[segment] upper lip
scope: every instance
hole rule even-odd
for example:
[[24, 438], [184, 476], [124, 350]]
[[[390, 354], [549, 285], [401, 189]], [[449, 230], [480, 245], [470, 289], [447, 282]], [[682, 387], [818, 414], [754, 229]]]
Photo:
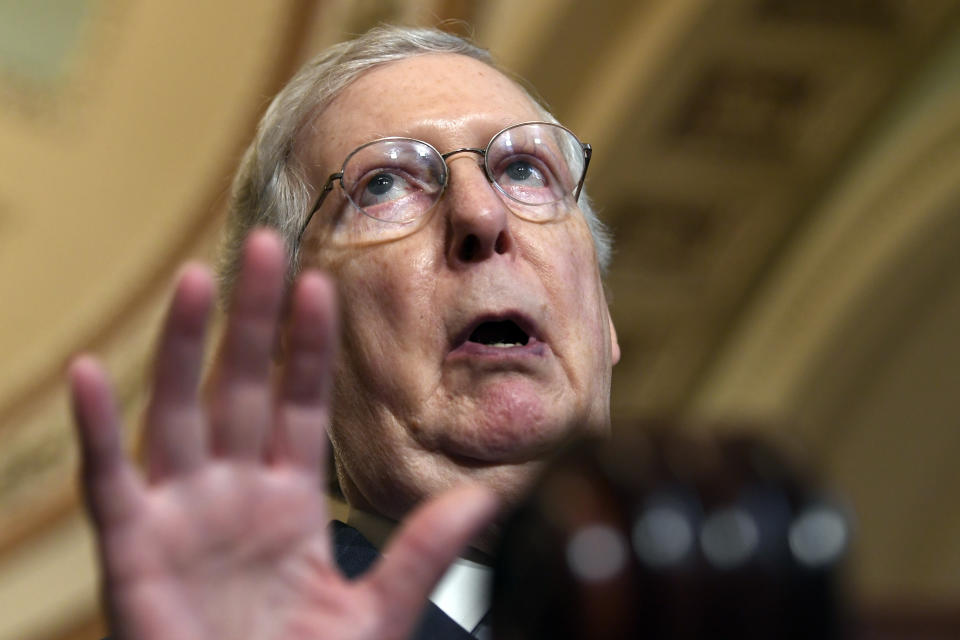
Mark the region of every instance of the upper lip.
[[481, 325], [488, 322], [499, 322], [510, 321], [516, 324], [531, 339], [542, 340], [539, 329], [535, 321], [524, 313], [514, 310], [506, 310], [508, 311], [483, 313], [474, 317], [460, 329], [454, 333], [451, 348], [455, 348], [467, 342], [474, 331]]

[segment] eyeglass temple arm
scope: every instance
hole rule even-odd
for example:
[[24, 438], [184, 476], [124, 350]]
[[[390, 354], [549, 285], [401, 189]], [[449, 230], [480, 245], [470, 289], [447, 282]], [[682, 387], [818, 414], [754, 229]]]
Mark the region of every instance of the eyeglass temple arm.
[[592, 146], [588, 143], [582, 143], [581, 142], [584, 156], [584, 167], [575, 195], [575, 201], [579, 199], [580, 194], [584, 184], [587, 171], [592, 155]]
[[341, 171], [330, 176], [317, 198], [314, 204], [301, 227], [300, 231], [297, 238], [297, 246], [299, 246], [306, 229], [315, 213], [321, 206], [329, 192], [332, 190], [334, 181], [342, 178], [343, 174]]

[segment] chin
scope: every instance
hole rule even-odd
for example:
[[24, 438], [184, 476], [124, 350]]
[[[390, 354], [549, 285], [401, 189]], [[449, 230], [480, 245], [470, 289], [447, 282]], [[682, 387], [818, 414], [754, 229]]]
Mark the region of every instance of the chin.
[[508, 506], [523, 498], [549, 461], [582, 440], [593, 440], [607, 438], [610, 434], [609, 416], [604, 412], [601, 416], [591, 420], [585, 418], [548, 421], [532, 431], [529, 424], [524, 428], [511, 430], [509, 434], [493, 441], [497, 444], [488, 449], [483, 462], [464, 465], [472, 478], [485, 484], [498, 493]]
[[581, 437], [596, 437], [608, 431], [607, 420], [591, 420], [563, 407], [549, 406], [541, 396], [513, 394], [505, 401], [502, 395], [499, 403], [488, 403], [484, 411], [476, 412], [456, 420], [443, 423], [441, 428], [420, 431], [417, 435], [423, 438], [420, 442], [424, 449], [438, 451], [459, 465], [466, 467], [492, 467], [504, 465], [521, 465], [549, 458], [572, 440]]

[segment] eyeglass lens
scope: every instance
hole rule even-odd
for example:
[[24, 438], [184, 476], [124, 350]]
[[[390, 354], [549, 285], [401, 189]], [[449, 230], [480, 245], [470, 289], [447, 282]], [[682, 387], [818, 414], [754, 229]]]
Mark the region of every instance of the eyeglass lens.
[[[362, 213], [335, 232], [343, 242], [359, 242], [399, 237], [411, 232], [442, 195], [447, 179], [447, 165], [439, 152], [427, 143], [407, 138], [389, 138], [368, 143], [355, 150], [344, 163], [341, 185], [350, 202]], [[549, 220], [559, 215], [557, 204], [575, 191], [584, 172], [584, 157], [582, 145], [573, 134], [562, 127], [547, 123], [527, 123], [506, 129], [492, 139], [485, 152], [485, 171], [496, 189], [519, 206], [511, 207], [518, 216], [535, 221]]]

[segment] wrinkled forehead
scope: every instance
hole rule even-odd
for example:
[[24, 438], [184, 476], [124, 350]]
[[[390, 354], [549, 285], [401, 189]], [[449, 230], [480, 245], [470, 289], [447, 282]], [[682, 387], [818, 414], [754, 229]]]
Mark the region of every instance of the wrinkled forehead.
[[375, 67], [365, 72], [343, 90], [315, 119], [311, 127], [306, 128], [300, 147], [307, 163], [333, 172], [348, 154], [359, 145], [381, 137], [404, 136], [423, 140], [442, 150], [455, 148], [484, 146], [493, 134], [507, 126], [526, 121], [543, 119], [545, 113], [513, 80], [481, 61], [457, 54], [425, 54]]

